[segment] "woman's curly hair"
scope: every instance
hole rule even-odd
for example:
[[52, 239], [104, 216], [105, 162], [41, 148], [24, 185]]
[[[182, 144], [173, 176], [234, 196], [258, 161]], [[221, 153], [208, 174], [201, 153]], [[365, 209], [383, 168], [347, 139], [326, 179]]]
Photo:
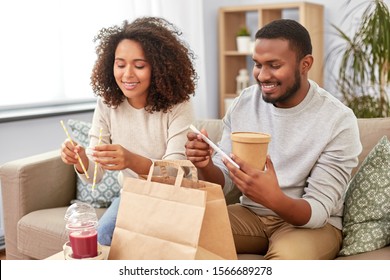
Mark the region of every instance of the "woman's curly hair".
[[143, 17], [137, 19], [131, 23], [124, 21], [122, 26], [115, 26], [101, 29], [98, 34], [94, 39], [94, 42], [99, 42], [96, 48], [97, 60], [93, 68], [91, 79], [91, 84], [95, 95], [101, 96], [107, 106], [116, 108], [126, 98], [116, 83], [113, 70], [116, 48], [122, 40], [127, 39], [135, 41], [141, 44], [147, 61], [151, 66], [151, 82], [145, 108], [148, 112], [161, 111], [166, 112], [175, 105], [184, 101], [188, 101], [194, 93], [198, 77], [193, 64], [195, 56], [185, 41], [180, 39], [181, 33], [177, 27], [163, 18], [153, 17]]

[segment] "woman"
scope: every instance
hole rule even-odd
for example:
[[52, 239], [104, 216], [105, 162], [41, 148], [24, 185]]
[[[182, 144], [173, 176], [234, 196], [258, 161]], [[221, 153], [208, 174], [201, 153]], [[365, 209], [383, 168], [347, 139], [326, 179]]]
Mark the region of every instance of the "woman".
[[[91, 85], [98, 98], [91, 129], [89, 133], [90, 139], [89, 147], [91, 151], [87, 156], [85, 149], [77, 144], [73, 145], [67, 140], [62, 145], [61, 157], [64, 163], [73, 165], [82, 180], [92, 183], [95, 163], [98, 163], [97, 182], [101, 179], [105, 170], [121, 170], [118, 180], [122, 184], [124, 175], [135, 177], [139, 174], [147, 174], [154, 160], [163, 159], [185, 159], [185, 147], [187, 127], [194, 121], [193, 112], [189, 97], [194, 93], [197, 79], [197, 75], [193, 65], [194, 55], [185, 42], [180, 39], [181, 32], [171, 23], [161, 18], [151, 17], [142, 17], [131, 23], [125, 21], [121, 27], [115, 26], [101, 29], [95, 39], [98, 43], [96, 51], [98, 57], [92, 72]], [[98, 236], [99, 244], [110, 245], [115, 225], [119, 202], [117, 197], [99, 221]], [[78, 160], [78, 153], [89, 175], [87, 179]], [[101, 130], [101, 144], [97, 146]]]

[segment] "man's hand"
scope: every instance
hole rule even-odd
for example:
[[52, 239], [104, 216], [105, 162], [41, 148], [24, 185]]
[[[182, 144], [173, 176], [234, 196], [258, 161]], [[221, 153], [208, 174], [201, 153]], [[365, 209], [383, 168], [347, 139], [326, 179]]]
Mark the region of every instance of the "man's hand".
[[280, 198], [283, 194], [279, 186], [276, 173], [274, 169], [273, 164], [269, 156], [267, 155], [265, 171], [260, 170], [252, 167], [235, 155], [232, 155], [233, 160], [240, 166], [240, 169], [236, 168], [224, 158], [224, 163], [230, 171], [230, 176], [232, 180], [242, 193], [253, 201], [258, 203], [272, 210], [274, 205], [277, 204]]
[[277, 177], [277, 175], [272, 162], [270, 156], [267, 156], [265, 170], [263, 171], [252, 167], [236, 156], [232, 155], [233, 160], [241, 167], [239, 169], [233, 166], [230, 162], [225, 159], [223, 161], [229, 170], [231, 178], [242, 193], [251, 200], [262, 205], [267, 208], [273, 211], [288, 223], [299, 226], [306, 224], [309, 220], [311, 216], [311, 206], [307, 201], [301, 198], [292, 198], [284, 194], [280, 188]]
[[[185, 145], [186, 151], [186, 155], [187, 159], [191, 161], [197, 168], [203, 168], [207, 166], [211, 160], [211, 157], [213, 153], [213, 149], [205, 142], [202, 140], [201, 136], [193, 132], [188, 132], [187, 134], [187, 138], [188, 140]], [[202, 129], [201, 132], [203, 134], [207, 137], [208, 135], [206, 131], [207, 130]]]

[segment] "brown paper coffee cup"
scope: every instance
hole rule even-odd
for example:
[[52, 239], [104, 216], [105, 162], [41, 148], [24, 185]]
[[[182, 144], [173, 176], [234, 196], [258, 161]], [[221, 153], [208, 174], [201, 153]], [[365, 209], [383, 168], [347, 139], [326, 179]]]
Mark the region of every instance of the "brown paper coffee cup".
[[236, 155], [249, 164], [253, 167], [264, 171], [265, 164], [268, 148], [268, 144], [271, 140], [271, 136], [265, 133], [247, 132], [234, 132], [231, 134], [232, 146], [232, 153]]

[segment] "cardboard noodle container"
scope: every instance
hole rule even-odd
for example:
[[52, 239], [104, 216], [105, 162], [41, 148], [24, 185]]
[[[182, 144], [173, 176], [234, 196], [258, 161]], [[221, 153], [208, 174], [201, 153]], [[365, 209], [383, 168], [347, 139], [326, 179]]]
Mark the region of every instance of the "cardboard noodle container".
[[234, 132], [231, 134], [232, 146], [232, 153], [239, 157], [253, 167], [262, 170], [264, 170], [266, 158], [268, 150], [268, 145], [271, 140], [271, 135], [265, 133], [247, 132]]

